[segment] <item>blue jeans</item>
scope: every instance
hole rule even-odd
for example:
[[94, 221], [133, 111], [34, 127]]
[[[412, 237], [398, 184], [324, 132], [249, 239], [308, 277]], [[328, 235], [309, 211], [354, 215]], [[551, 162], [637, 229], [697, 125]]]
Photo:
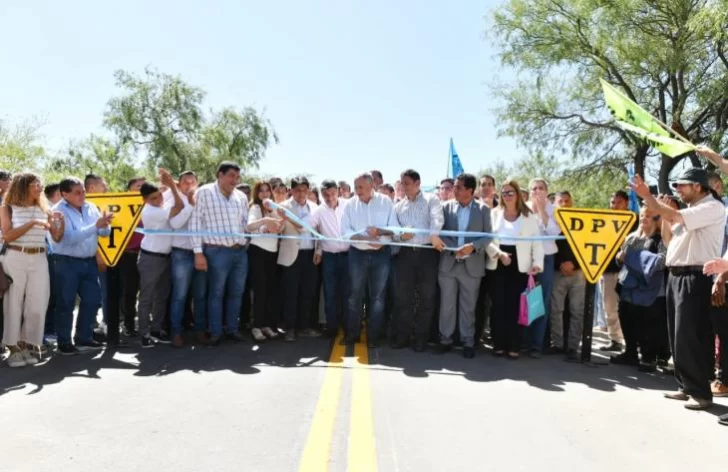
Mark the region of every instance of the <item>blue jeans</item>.
[[225, 333], [236, 333], [239, 328], [239, 318], [248, 270], [248, 257], [245, 248], [231, 248], [206, 246], [203, 251], [207, 260], [208, 302], [209, 331], [213, 338], [223, 335], [223, 309], [225, 313]]
[[545, 315], [535, 320], [528, 328], [528, 334], [530, 341], [530, 349], [540, 351], [543, 349], [551, 306], [551, 295], [554, 281], [555, 269], [554, 265], [555, 255], [545, 255], [543, 272], [538, 275], [538, 281], [541, 285], [544, 301]]
[[352, 247], [348, 254], [348, 267], [350, 286], [347, 308], [347, 339], [352, 340], [360, 336], [362, 312], [365, 291], [368, 285], [369, 291], [369, 299], [367, 305], [368, 320], [367, 325], [367, 337], [370, 342], [378, 342], [385, 306], [385, 295], [391, 261], [391, 249], [388, 245], [376, 251], [363, 251]]
[[74, 339], [78, 342], [88, 342], [92, 340], [93, 334], [93, 326], [101, 301], [99, 279], [99, 273], [95, 257], [83, 259], [58, 255], [54, 255], [55, 261], [55, 271], [54, 275], [56, 303], [55, 324], [59, 345], [69, 345], [72, 341], [71, 333], [73, 322], [73, 314], [77, 294], [80, 298], [80, 303]]
[[326, 317], [326, 326], [328, 330], [338, 329], [338, 326], [343, 323], [347, 297], [348, 275], [348, 252], [335, 253], [323, 252], [322, 269], [323, 276], [324, 306]]
[[171, 336], [182, 334], [182, 321], [184, 316], [186, 303], [190, 288], [192, 286], [195, 331], [202, 332], [207, 330], [207, 313], [206, 300], [207, 280], [206, 273], [194, 270], [194, 252], [185, 250], [173, 249], [171, 255], [171, 274], [172, 288], [170, 305]]

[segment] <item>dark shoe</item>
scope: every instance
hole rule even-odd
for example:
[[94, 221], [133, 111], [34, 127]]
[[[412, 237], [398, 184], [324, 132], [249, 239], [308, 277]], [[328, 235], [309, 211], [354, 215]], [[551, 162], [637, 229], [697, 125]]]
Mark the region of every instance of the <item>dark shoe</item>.
[[178, 348], [182, 348], [184, 345], [184, 343], [181, 335], [175, 335], [172, 339], [171, 343], [173, 347]]
[[93, 340], [99, 343], [103, 343], [107, 341], [107, 336], [103, 331], [99, 330], [100, 331], [94, 331], [93, 335], [92, 336]]
[[568, 349], [566, 352], [566, 361], [569, 362], [580, 362], [580, 358], [577, 351], [574, 349]]
[[649, 373], [655, 373], [657, 370], [656, 362], [640, 362], [639, 365], [638, 369], [640, 372]]
[[300, 330], [298, 334], [299, 336], [304, 337], [310, 337], [314, 338], [317, 337], [321, 337], [322, 333], [319, 330], [311, 328], [305, 328], [307, 329]]
[[406, 348], [409, 344], [409, 342], [405, 340], [398, 340], [400, 341], [395, 341], [390, 344], [391, 348], [396, 350]]
[[413, 344], [412, 348], [414, 352], [425, 352], [427, 347], [427, 342], [425, 341], [417, 341]]
[[663, 359], [658, 359], [656, 365], [660, 368], [668, 368], [669, 366], [669, 360]]
[[600, 347], [598, 351], [607, 352], [621, 352], [624, 348], [624, 346], [620, 343], [614, 342], [616, 341], [611, 341], [609, 345]]
[[474, 347], [468, 346], [464, 346], [463, 349], [462, 356], [467, 359], [471, 359], [475, 357], [475, 351]]
[[453, 347], [452, 346], [451, 344], [445, 344], [439, 343], [434, 346], [433, 351], [436, 354], [444, 354], [451, 351]]
[[610, 363], [616, 365], [639, 366], [639, 360], [636, 355], [624, 353], [618, 355], [610, 357]]
[[236, 343], [239, 343], [246, 342], [246, 340], [241, 333], [237, 332], [234, 332], [230, 333], [226, 333], [225, 336], [226, 339]]
[[207, 334], [203, 331], [198, 331], [196, 334], [196, 340], [198, 344], [202, 344], [203, 345], [207, 344], [209, 340]]
[[554, 346], [550, 346], [544, 353], [544, 354], [549, 355], [560, 355], [565, 353], [565, 351], [562, 347]]
[[159, 332], [151, 332], [150, 335], [153, 340], [158, 343], [164, 344], [168, 344], [172, 343], [167, 333], [163, 331]]
[[155, 346], [155, 343], [151, 336], [145, 335], [147, 336], [142, 336], [140, 343], [142, 348], [151, 348]]
[[324, 332], [324, 336], [329, 339], [333, 339], [337, 336], [338, 332], [338, 330], [334, 328], [332, 329], [326, 329]]
[[106, 345], [107, 349], [122, 349], [131, 347], [128, 341], [121, 339], [114, 341], [109, 341]]
[[540, 359], [543, 357], [542, 353], [538, 350], [531, 350], [528, 355], [529, 355], [530, 358], [535, 359]]
[[126, 337], [130, 337], [132, 338], [137, 337], [139, 336], [139, 332], [135, 329], [131, 328], [132, 329], [129, 329], [125, 327], [122, 332]]
[[219, 347], [222, 343], [222, 336], [211, 336], [207, 342], [207, 346], [210, 347], [214, 348]]
[[718, 423], [722, 425], [728, 426], [728, 414], [724, 415], [723, 415], [718, 418]]
[[712, 400], [692, 398], [694, 399], [683, 405], [685, 408], [690, 410], [699, 411], [705, 410], [709, 408], [714, 404]]
[[673, 392], [665, 393], [664, 396], [665, 398], [670, 399], [681, 401], [688, 401], [690, 397], [687, 394], [680, 390], [676, 391], [678, 392]]
[[72, 344], [62, 344], [58, 346], [58, 350], [59, 354], [66, 356], [70, 356], [77, 355], [79, 354], [79, 350]]
[[104, 346], [103, 344], [95, 340], [89, 341], [84, 341], [76, 343], [76, 347], [80, 352], [95, 351], [102, 350]]

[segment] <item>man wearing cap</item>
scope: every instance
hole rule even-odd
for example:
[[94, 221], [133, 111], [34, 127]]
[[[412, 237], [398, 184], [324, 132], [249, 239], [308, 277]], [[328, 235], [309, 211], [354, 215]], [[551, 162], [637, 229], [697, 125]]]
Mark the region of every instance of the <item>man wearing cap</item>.
[[676, 210], [669, 206], [669, 197], [661, 196], [659, 202], [650, 192], [649, 187], [640, 176], [636, 176], [632, 185], [637, 194], [642, 198], [649, 209], [659, 214], [669, 223], [661, 236], [667, 245], [666, 263], [669, 273], [667, 285], [667, 310], [670, 340], [675, 368], [675, 375], [679, 388], [677, 392], [665, 394], [667, 398], [683, 401], [692, 400], [684, 406], [693, 410], [704, 410], [712, 405], [711, 379], [714, 361], [713, 349], [714, 345], [712, 325], [709, 315], [713, 280], [703, 273], [703, 264], [720, 255], [724, 232], [725, 216], [723, 204], [710, 188], [706, 171], [699, 168], [691, 168], [684, 171], [672, 185], [680, 199], [687, 204], [687, 208]]

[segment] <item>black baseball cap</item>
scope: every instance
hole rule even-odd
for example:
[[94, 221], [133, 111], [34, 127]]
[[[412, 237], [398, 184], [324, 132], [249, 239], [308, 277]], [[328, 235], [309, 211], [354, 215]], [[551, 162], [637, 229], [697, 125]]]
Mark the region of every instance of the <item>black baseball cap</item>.
[[674, 188], [679, 184], [700, 184], [705, 187], [709, 187], [708, 178], [708, 173], [704, 169], [696, 167], [692, 167], [694, 168], [689, 168], [682, 172], [670, 185]]

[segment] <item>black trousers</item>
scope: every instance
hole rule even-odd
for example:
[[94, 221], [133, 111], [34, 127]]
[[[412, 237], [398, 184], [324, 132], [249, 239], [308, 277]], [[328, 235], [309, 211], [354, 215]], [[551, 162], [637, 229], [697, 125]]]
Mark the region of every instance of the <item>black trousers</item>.
[[481, 280], [478, 297], [475, 310], [475, 337], [476, 343], [482, 336], [489, 319], [492, 306], [489, 290], [489, 284], [491, 281], [490, 277], [484, 276]]
[[284, 296], [283, 309], [286, 329], [304, 329], [309, 327], [314, 294], [317, 282], [317, 268], [313, 262], [313, 250], [299, 250], [296, 259], [291, 266], [282, 268], [282, 283]]
[[118, 264], [119, 265], [121, 289], [121, 297], [120, 308], [125, 328], [129, 331], [135, 329], [135, 319], [137, 315], [136, 307], [140, 284], [140, 279], [137, 264], [139, 254], [135, 252], [124, 252], [121, 257]]
[[710, 312], [715, 334], [718, 338], [720, 343], [720, 354], [717, 360], [718, 368], [716, 378], [721, 381], [724, 385], [728, 385], [728, 305], [724, 305], [720, 307], [712, 307]]
[[520, 352], [523, 335], [523, 326], [518, 324], [520, 308], [520, 296], [526, 288], [528, 281], [528, 275], [519, 271], [515, 246], [507, 246], [503, 245], [499, 248], [510, 255], [511, 263], [506, 267], [499, 261], [496, 271], [488, 271], [487, 277], [492, 277], [491, 290], [492, 309], [491, 314], [491, 333], [494, 351]]
[[[395, 299], [394, 320], [392, 327], [394, 338], [398, 341], [409, 341], [414, 330], [414, 337], [417, 342], [427, 342], [429, 335], [431, 322], [435, 307], [435, 294], [437, 283], [439, 253], [431, 249], [425, 249], [402, 247], [395, 261], [394, 295]], [[419, 298], [417, 305], [415, 303], [415, 292]]]
[[250, 279], [250, 287], [254, 295], [253, 302], [254, 328], [274, 327], [276, 325], [275, 314], [275, 306], [274, 301], [277, 294], [277, 275], [278, 271], [276, 265], [278, 252], [271, 252], [251, 244], [248, 249], [249, 265], [252, 268], [249, 275]]
[[619, 318], [625, 341], [626, 347], [625, 354], [636, 358], [639, 353], [643, 362], [650, 363], [660, 359], [669, 360], [670, 354], [666, 310], [666, 297], [658, 297], [652, 305], [648, 307], [635, 305], [625, 301], [619, 301]]
[[706, 400], [712, 399], [711, 384], [714, 367], [714, 337], [712, 323], [710, 318], [712, 279], [698, 271], [679, 274], [669, 273], [667, 285], [667, 311], [670, 340], [675, 368], [675, 376], [680, 390], [694, 398]]

